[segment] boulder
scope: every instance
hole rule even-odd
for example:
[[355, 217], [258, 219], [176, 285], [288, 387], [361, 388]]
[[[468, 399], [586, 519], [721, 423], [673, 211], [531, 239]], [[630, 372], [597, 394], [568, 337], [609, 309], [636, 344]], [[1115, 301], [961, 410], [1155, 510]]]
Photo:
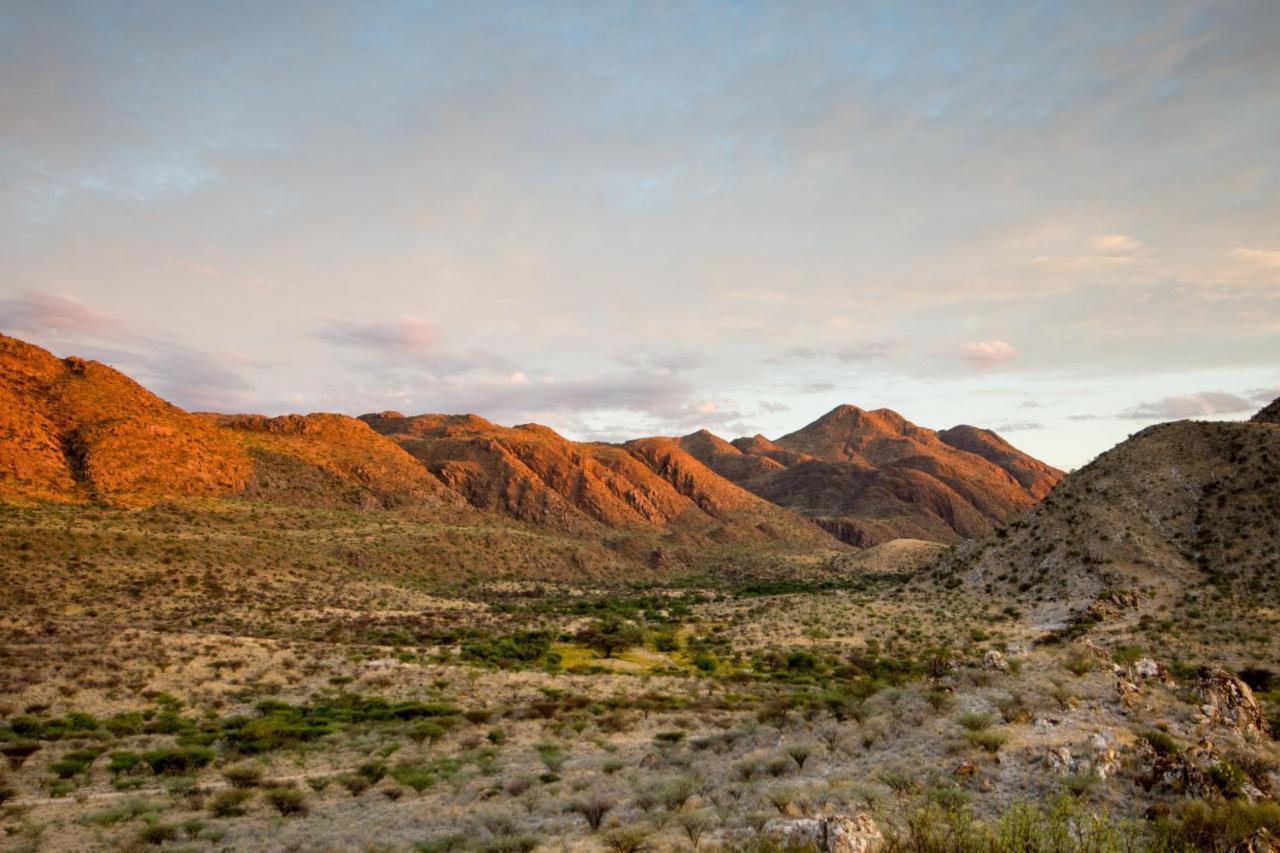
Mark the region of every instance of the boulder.
[[1045, 756], [1045, 764], [1054, 773], [1064, 775], [1074, 770], [1076, 763], [1070, 749], [1065, 746], [1050, 749]]
[[1209, 719], [1234, 728], [1244, 734], [1265, 735], [1268, 731], [1268, 724], [1264, 714], [1250, 687], [1240, 679], [1220, 667], [1201, 667], [1197, 674], [1197, 690], [1203, 702], [1201, 710]]
[[983, 670], [996, 670], [1002, 672], [1008, 672], [1010, 668], [1009, 664], [1004, 655], [995, 649], [986, 651], [982, 663]]

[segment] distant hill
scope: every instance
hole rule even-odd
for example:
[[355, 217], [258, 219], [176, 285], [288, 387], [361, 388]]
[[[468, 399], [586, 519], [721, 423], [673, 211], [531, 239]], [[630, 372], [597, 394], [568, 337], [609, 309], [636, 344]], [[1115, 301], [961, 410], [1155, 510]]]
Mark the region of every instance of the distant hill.
[[1274, 402], [1250, 423], [1176, 421], [1146, 428], [1062, 480], [1043, 502], [999, 534], [959, 547], [932, 570], [932, 575], [953, 584], [988, 589], [994, 594], [1008, 592], [1037, 606], [1044, 622], [1060, 621], [1115, 593], [1150, 602], [1183, 595], [1202, 586], [1244, 590], [1275, 602], [1280, 587], [1280, 426], [1262, 416], [1279, 408]]
[[869, 411], [845, 404], [797, 431], [772, 441], [760, 435], [726, 442], [704, 431], [679, 438], [680, 446], [716, 472], [768, 500], [802, 513], [848, 543], [866, 547], [904, 537], [950, 543], [987, 534], [1003, 523], [1023, 513], [1051, 490], [1063, 473], [1017, 450], [993, 432], [962, 425], [940, 433], [916, 425], [888, 409]]
[[785, 541], [829, 547], [834, 544], [819, 528], [725, 480], [669, 439], [643, 439], [619, 445], [571, 442], [547, 427], [530, 424], [503, 428], [475, 415], [422, 415], [410, 417], [391, 412], [365, 415], [360, 418], [378, 432], [394, 439], [438, 478], [478, 508], [500, 512], [525, 521], [580, 532], [603, 527], [653, 526], [734, 541]]
[[993, 433], [964, 425], [939, 433], [916, 426], [895, 413], [842, 406], [802, 429], [772, 441], [760, 436], [728, 442], [704, 430], [681, 438], [643, 438], [619, 444], [573, 442], [536, 423], [505, 428], [475, 415], [378, 413], [359, 417], [320, 413], [274, 417], [187, 412], [166, 402], [109, 366], [76, 358], [62, 359], [17, 339], [0, 336], [0, 497], [142, 506], [173, 498], [222, 497], [309, 508], [374, 510], [410, 506], [433, 512], [481, 513], [588, 539], [648, 565], [688, 564], [709, 547], [840, 550], [840, 541], [863, 547], [905, 537], [947, 543], [984, 535], [1024, 511], [1050, 490], [1062, 473], [1018, 451]]

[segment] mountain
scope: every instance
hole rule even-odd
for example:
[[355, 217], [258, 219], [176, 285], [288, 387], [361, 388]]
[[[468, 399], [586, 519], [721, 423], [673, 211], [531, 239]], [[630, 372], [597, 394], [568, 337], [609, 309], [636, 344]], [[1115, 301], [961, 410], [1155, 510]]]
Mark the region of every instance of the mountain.
[[796, 432], [771, 441], [759, 435], [729, 443], [704, 430], [681, 438], [645, 438], [618, 444], [573, 442], [536, 423], [505, 428], [473, 415], [379, 413], [357, 417], [320, 413], [275, 417], [187, 412], [166, 402], [110, 366], [75, 358], [62, 359], [14, 338], [0, 337], [0, 496], [141, 507], [172, 498], [223, 497], [318, 509], [385, 509], [406, 506], [482, 513], [616, 546], [647, 562], [679, 559], [707, 546], [748, 545], [832, 549], [842, 541], [865, 547], [900, 537], [945, 542], [984, 535], [1046, 494], [1060, 473], [1014, 449], [995, 434], [965, 426], [935, 434], [887, 410], [869, 412], [845, 405]]
[[940, 433], [917, 426], [891, 410], [868, 411], [844, 404], [799, 430], [774, 440], [758, 435], [726, 442], [704, 431], [678, 439], [682, 448], [724, 477], [777, 504], [798, 511], [849, 543], [865, 547], [898, 538], [951, 542], [986, 535], [1001, 524], [1021, 514], [1051, 490], [1063, 473], [1017, 450], [993, 432], [962, 425]]
[[122, 506], [141, 506], [172, 498], [248, 495], [294, 505], [365, 507], [406, 503], [461, 506], [463, 501], [427, 472], [401, 448], [352, 417], [325, 414], [274, 418], [193, 414], [169, 404], [110, 366], [77, 358], [58, 359], [44, 349], [0, 335], [0, 495], [71, 502], [94, 500]]
[[[982, 588], [994, 594], [1007, 592], [1034, 605], [1038, 620], [1048, 624], [1112, 609], [1115, 602], [1156, 608], [1167, 616], [1167, 604], [1207, 585], [1233, 597], [1252, 594], [1274, 602], [1280, 593], [1280, 557], [1276, 552], [1277, 509], [1280, 505], [1280, 425], [1261, 417], [1245, 423], [1180, 421], [1148, 427], [1063, 479], [1044, 501], [1021, 519], [980, 542], [968, 543], [942, 559], [931, 574], [951, 585]], [[1280, 409], [1274, 402], [1263, 413]]]
[[165, 402], [124, 375], [100, 363], [74, 358], [58, 359], [46, 351], [13, 338], [0, 335], [0, 494], [60, 501], [100, 500], [122, 504], [144, 504], [163, 497], [214, 495], [238, 491], [246, 485], [253, 467], [247, 454], [213, 424]]
[[393, 439], [445, 484], [465, 497], [472, 506], [562, 530], [585, 532], [602, 527], [617, 529], [644, 526], [692, 532], [735, 541], [786, 541], [829, 546], [835, 543], [817, 527], [729, 482], [698, 461], [672, 439], [642, 439], [621, 444], [575, 443], [540, 425], [499, 426], [475, 415], [423, 415], [408, 417], [394, 411], [360, 417], [376, 431]]

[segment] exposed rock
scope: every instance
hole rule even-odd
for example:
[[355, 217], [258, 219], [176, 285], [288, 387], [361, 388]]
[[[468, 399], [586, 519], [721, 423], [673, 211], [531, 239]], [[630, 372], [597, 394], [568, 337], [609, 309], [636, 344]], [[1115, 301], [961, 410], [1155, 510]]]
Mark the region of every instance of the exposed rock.
[[1115, 685], [1120, 703], [1125, 707], [1131, 707], [1135, 698], [1141, 695], [1143, 691], [1138, 685], [1118, 678]]
[[[1254, 833], [1231, 848], [1230, 853], [1280, 853], [1280, 841], [1266, 827], [1259, 827]], [[1277, 418], [1280, 418], [1280, 411], [1277, 411]]]
[[955, 768], [953, 775], [961, 777], [966, 777], [975, 775], [977, 771], [977, 767], [974, 762], [966, 760]]
[[884, 847], [884, 837], [872, 818], [864, 813], [852, 817], [840, 815], [825, 817], [793, 819], [774, 819], [765, 825], [764, 834], [786, 848], [810, 845], [826, 853], [875, 853]]
[[1250, 687], [1239, 678], [1218, 667], [1202, 667], [1197, 674], [1197, 690], [1204, 703], [1200, 709], [1209, 719], [1234, 728], [1245, 734], [1264, 735], [1268, 732], [1268, 725], [1264, 714]]
[[1008, 672], [1010, 668], [1009, 664], [1002, 653], [993, 649], [986, 652], [983, 659], [982, 664], [983, 669], [990, 670], [996, 670], [1002, 672]]
[[1045, 765], [1053, 772], [1061, 775], [1065, 775], [1075, 769], [1076, 763], [1069, 747], [1063, 746], [1050, 749], [1045, 756]]

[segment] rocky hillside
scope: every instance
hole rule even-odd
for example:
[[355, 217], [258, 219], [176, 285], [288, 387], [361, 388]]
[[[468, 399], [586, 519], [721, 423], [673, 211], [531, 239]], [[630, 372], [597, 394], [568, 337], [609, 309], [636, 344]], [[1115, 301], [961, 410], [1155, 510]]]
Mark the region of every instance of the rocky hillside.
[[1106, 614], [1115, 608], [1145, 610], [1208, 585], [1226, 594], [1275, 600], [1280, 590], [1280, 425], [1257, 419], [1249, 423], [1180, 421], [1148, 427], [1065, 478], [1045, 500], [1022, 519], [986, 539], [960, 547], [933, 569], [933, 575], [949, 584], [1010, 592], [1033, 605], [1046, 625]]
[[772, 441], [760, 435], [726, 442], [704, 431], [678, 439], [681, 447], [721, 475], [768, 500], [802, 513], [850, 544], [868, 546], [900, 538], [950, 542], [986, 535], [1003, 523], [1020, 515], [1051, 490], [1063, 473], [1017, 450], [992, 432], [962, 425], [940, 433], [915, 425], [891, 410], [867, 411], [848, 405], [839, 407], [800, 430]]
[[274, 418], [193, 414], [165, 402], [112, 367], [76, 358], [57, 359], [46, 350], [0, 335], [0, 496], [75, 502], [92, 500], [121, 506], [142, 506], [170, 498], [244, 495], [292, 505], [372, 507], [411, 503], [460, 506], [465, 503], [394, 443], [352, 417], [320, 414]]
[[408, 417], [394, 411], [361, 416], [374, 430], [395, 440], [445, 484], [465, 497], [473, 506], [563, 530], [583, 532], [601, 527], [616, 528], [647, 526], [699, 532], [734, 541], [784, 541], [829, 546], [836, 544], [817, 527], [723, 479], [669, 439], [643, 439], [620, 445], [571, 442], [547, 427], [531, 424], [503, 428], [475, 415], [423, 415]]
[[370, 508], [417, 504], [440, 506], [462, 506], [465, 502], [403, 449], [355, 418], [336, 414], [308, 414], [269, 418], [258, 415], [215, 416], [216, 423], [248, 450], [254, 464], [244, 490], [245, 495], [258, 499], [306, 506], [354, 506]]
[[99, 363], [75, 358], [58, 359], [46, 351], [10, 337], [0, 336], [0, 495], [65, 501], [98, 500], [122, 504], [143, 504], [164, 497], [226, 494], [244, 489], [253, 467], [248, 454], [213, 424], [166, 403], [119, 372]]

